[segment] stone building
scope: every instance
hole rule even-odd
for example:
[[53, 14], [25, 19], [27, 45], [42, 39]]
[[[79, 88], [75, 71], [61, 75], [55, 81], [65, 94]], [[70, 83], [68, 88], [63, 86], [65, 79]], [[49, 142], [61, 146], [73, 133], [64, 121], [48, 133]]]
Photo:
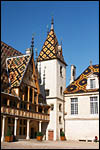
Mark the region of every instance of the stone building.
[[7, 132], [7, 128], [10, 127], [14, 136], [18, 139], [25, 139], [36, 138], [36, 133], [41, 130], [43, 134], [43, 139], [48, 140], [60, 140], [60, 135], [61, 131], [65, 132], [66, 139], [77, 140], [92, 140], [95, 136], [99, 136], [99, 65], [91, 65], [76, 79], [76, 67], [73, 65], [71, 65], [71, 77], [70, 84], [66, 89], [66, 67], [67, 65], [64, 59], [63, 54], [62, 45], [59, 45], [56, 35], [54, 31], [54, 23], [52, 17], [51, 28], [49, 32], [48, 31], [47, 37], [37, 59], [35, 65], [34, 58], [34, 53], [33, 49], [34, 45], [33, 36], [32, 39], [32, 43], [31, 48], [26, 49], [26, 54], [23, 54], [1, 41], [1, 132], [1, 141], [4, 141], [5, 136]]
[[53, 17], [52, 19], [50, 32], [48, 32], [48, 34], [41, 51], [38, 57], [38, 70], [40, 74], [41, 80], [41, 84], [43, 84], [43, 75], [45, 71], [45, 85], [46, 97], [47, 105], [48, 103], [51, 107], [50, 116], [50, 121], [47, 128], [46, 133], [47, 140], [56, 140], [60, 139], [60, 132], [63, 131], [64, 131], [64, 106], [63, 93], [66, 87], [66, 67], [67, 65], [64, 59], [62, 50], [62, 46], [58, 44], [58, 41], [56, 35], [54, 31], [54, 26]]
[[90, 140], [93, 141], [96, 135], [99, 139], [99, 65], [93, 65], [91, 64], [77, 79], [75, 76], [76, 72], [76, 68], [73, 64], [71, 67], [71, 79], [70, 84], [66, 89], [64, 92], [65, 108], [65, 134], [67, 139], [76, 140], [86, 140], [86, 141]]

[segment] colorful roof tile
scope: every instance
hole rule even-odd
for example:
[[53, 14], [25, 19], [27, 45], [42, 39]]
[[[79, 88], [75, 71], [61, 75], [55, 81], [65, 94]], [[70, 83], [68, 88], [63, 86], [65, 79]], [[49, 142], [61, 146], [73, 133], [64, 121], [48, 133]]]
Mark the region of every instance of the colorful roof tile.
[[99, 65], [91, 65], [93, 66], [89, 66], [79, 77], [68, 86], [64, 92], [64, 94], [68, 94], [77, 93], [90, 92], [97, 91], [100, 89], [86, 89], [88, 76], [93, 73], [93, 74], [97, 75], [98, 79], [99, 77]]
[[65, 64], [66, 64], [63, 57], [62, 52], [62, 48], [60, 52], [59, 53], [58, 46], [59, 46], [58, 41], [54, 32], [54, 30], [52, 27], [51, 29], [47, 36], [46, 41], [45, 41], [41, 51], [40, 52], [39, 56], [38, 57], [38, 61], [42, 61], [46, 60], [55, 59], [56, 58], [60, 60]]
[[10, 46], [1, 41], [1, 70], [6, 67], [6, 58], [9, 57], [14, 56], [21, 55], [23, 54]]
[[7, 61], [7, 67], [10, 81], [10, 85], [11, 87], [15, 87], [19, 86], [21, 82], [26, 69], [30, 59], [30, 55], [21, 55], [23, 56], [19, 56], [8, 58]]

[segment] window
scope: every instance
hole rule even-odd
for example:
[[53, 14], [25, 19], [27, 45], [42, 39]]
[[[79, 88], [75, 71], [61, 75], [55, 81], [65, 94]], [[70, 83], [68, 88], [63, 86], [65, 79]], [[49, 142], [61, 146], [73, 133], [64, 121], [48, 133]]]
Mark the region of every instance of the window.
[[78, 114], [78, 99], [76, 98], [71, 98], [71, 114], [73, 115], [74, 114]]
[[90, 79], [90, 88], [93, 89], [95, 88], [95, 79]]
[[62, 87], [60, 87], [60, 93], [62, 96], [63, 91], [62, 93]]
[[61, 116], [59, 116], [59, 124], [63, 123], [61, 121]]
[[45, 92], [46, 96], [49, 96], [49, 89], [46, 89]]
[[60, 75], [62, 78], [62, 66], [60, 66]]
[[54, 104], [51, 104], [51, 110], [54, 110]]
[[62, 109], [62, 104], [59, 104], [59, 110], [61, 113]]
[[93, 114], [98, 114], [98, 102], [97, 97], [90, 97], [90, 113]]

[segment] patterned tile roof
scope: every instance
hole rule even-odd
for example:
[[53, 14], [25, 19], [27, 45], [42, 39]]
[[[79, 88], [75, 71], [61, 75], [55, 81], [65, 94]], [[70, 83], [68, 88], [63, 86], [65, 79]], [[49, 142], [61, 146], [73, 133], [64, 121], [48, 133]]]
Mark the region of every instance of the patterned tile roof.
[[59, 54], [58, 49], [58, 45], [59, 47], [58, 41], [54, 32], [54, 29], [51, 29], [47, 36], [46, 41], [45, 41], [41, 51], [40, 52], [40, 53], [38, 57], [38, 61], [42, 61], [46, 60], [55, 59], [56, 58], [63, 62], [65, 64], [66, 64], [63, 57], [62, 52], [62, 48], [60, 53]]
[[14, 56], [21, 55], [23, 54], [10, 46], [1, 41], [1, 70], [6, 67], [6, 58], [9, 57]]
[[87, 80], [88, 76], [92, 73], [98, 76], [99, 79], [99, 65], [91, 65], [93, 66], [89, 66], [79, 77], [68, 86], [64, 92], [64, 94], [68, 94], [77, 93], [90, 92], [97, 91], [100, 89], [89, 89], [87, 90], [86, 88], [87, 84]]
[[17, 56], [9, 58], [8, 57], [6, 64], [7, 62], [7, 68], [9, 76], [10, 81], [10, 85], [11, 87], [15, 87], [20, 86], [20, 84], [22, 80], [24, 74], [30, 59], [30, 55], [24, 55], [20, 56]]

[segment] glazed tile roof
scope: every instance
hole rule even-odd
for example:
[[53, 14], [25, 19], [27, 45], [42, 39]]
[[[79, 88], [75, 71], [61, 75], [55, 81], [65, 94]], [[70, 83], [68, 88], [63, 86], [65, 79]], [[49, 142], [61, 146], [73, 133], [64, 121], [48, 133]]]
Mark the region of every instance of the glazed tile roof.
[[30, 59], [30, 55], [23, 55], [21, 56], [17, 56], [9, 58], [8, 58], [6, 63], [7, 65], [7, 69], [10, 81], [8, 82], [10, 82], [10, 86], [12, 87], [16, 87], [21, 85], [20, 84], [22, 80], [24, 74]]
[[88, 76], [92, 73], [98, 76], [99, 79], [99, 65], [91, 65], [93, 66], [89, 66], [79, 77], [68, 86], [64, 92], [64, 94], [68, 94], [77, 93], [90, 92], [97, 91], [100, 89], [86, 89], [87, 84], [87, 80]]
[[38, 61], [42, 61], [47, 60], [58, 58], [60, 60], [65, 64], [66, 64], [63, 57], [62, 52], [62, 48], [60, 54], [58, 52], [58, 45], [59, 47], [58, 41], [54, 32], [54, 29], [51, 29], [47, 36], [47, 37], [46, 41], [45, 41], [41, 51], [40, 52], [38, 59]]
[[1, 70], [4, 69], [5, 69], [6, 65], [6, 58], [9, 57], [14, 56], [21, 55], [23, 54], [10, 46], [1, 41]]

